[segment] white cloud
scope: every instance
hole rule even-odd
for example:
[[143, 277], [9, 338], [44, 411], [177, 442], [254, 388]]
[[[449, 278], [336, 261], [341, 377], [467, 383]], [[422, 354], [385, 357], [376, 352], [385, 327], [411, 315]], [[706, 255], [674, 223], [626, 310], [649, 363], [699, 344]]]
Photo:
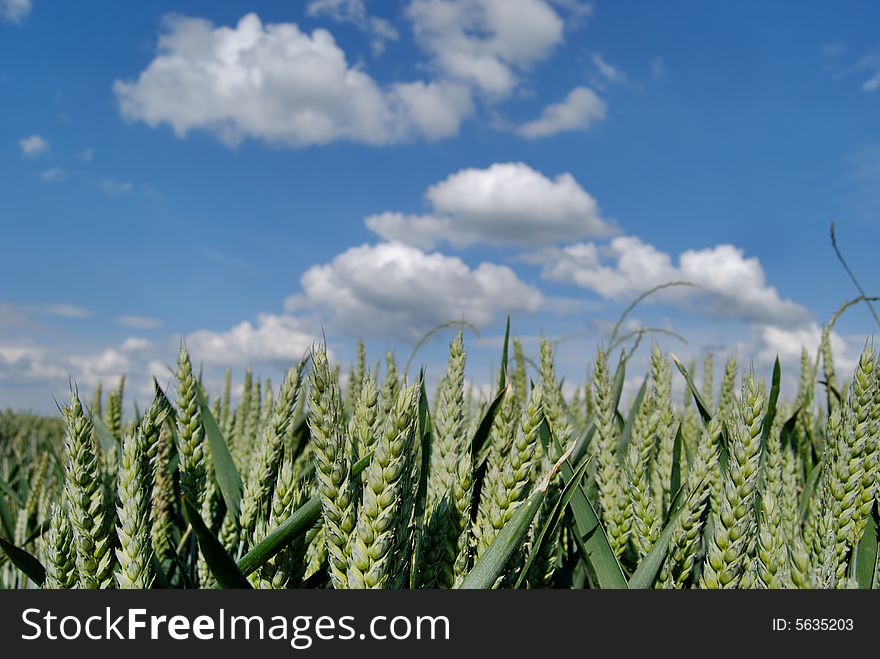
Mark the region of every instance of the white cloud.
[[652, 287], [671, 281], [685, 280], [697, 285], [699, 289], [670, 289], [653, 298], [670, 302], [711, 315], [736, 318], [750, 322], [774, 324], [791, 327], [810, 321], [810, 315], [805, 308], [789, 300], [782, 299], [775, 288], [767, 285], [762, 267], [757, 257], [746, 258], [742, 250], [728, 244], [697, 250], [688, 250], [680, 254], [676, 265], [669, 255], [633, 236], [620, 236], [612, 240], [608, 246], [600, 247], [593, 243], [580, 243], [560, 248], [547, 248], [526, 259], [543, 266], [543, 278], [571, 283], [594, 291], [603, 297], [618, 300], [633, 297]]
[[561, 102], [548, 105], [543, 109], [539, 118], [524, 124], [518, 128], [517, 133], [524, 137], [531, 138], [546, 137], [573, 130], [586, 130], [595, 122], [605, 119], [607, 108], [606, 103], [591, 90], [584, 87], [577, 87], [571, 91], [565, 99]]
[[41, 135], [36, 134], [20, 139], [18, 142], [21, 152], [24, 157], [33, 157], [48, 154], [50, 150], [49, 142]]
[[40, 179], [44, 181], [50, 182], [54, 182], [62, 180], [65, 178], [65, 173], [63, 169], [57, 167], [53, 167], [42, 171], [39, 174]]
[[224, 332], [202, 330], [191, 333], [186, 338], [187, 346], [194, 359], [213, 364], [242, 366], [255, 363], [288, 363], [298, 360], [320, 336], [312, 322], [298, 316], [261, 314], [255, 325], [248, 321], [244, 321]]
[[40, 358], [43, 354], [41, 350], [32, 346], [12, 345], [8, 345], [0, 344], [0, 361], [8, 365], [16, 364], [28, 360], [32, 360]]
[[84, 318], [89, 317], [93, 314], [89, 310], [79, 306], [68, 304], [55, 304], [39, 307], [39, 311], [46, 315], [70, 318]]
[[135, 329], [145, 330], [156, 329], [162, 326], [162, 321], [156, 318], [145, 316], [128, 315], [115, 318], [115, 322], [119, 325]]
[[73, 379], [78, 383], [93, 386], [99, 382], [117, 380], [130, 371], [130, 363], [128, 358], [121, 350], [114, 348], [108, 348], [95, 355], [73, 355], [66, 360], [70, 367]]
[[365, 0], [311, 0], [307, 7], [307, 14], [312, 17], [326, 15], [338, 22], [344, 22], [352, 24], [369, 35], [371, 39], [371, 47], [375, 55], [381, 54], [384, 49], [386, 41], [396, 41], [400, 38], [398, 32], [391, 22], [386, 19], [368, 14]]
[[[794, 395], [799, 386], [800, 363], [802, 349], [806, 349], [813, 366], [815, 366], [822, 331], [822, 327], [814, 321], [798, 327], [789, 328], [772, 325], [757, 325], [752, 328], [752, 335], [750, 340], [740, 342], [737, 352], [768, 370], [778, 355], [782, 369], [782, 390], [790, 397]], [[864, 336], [843, 336], [832, 330], [830, 338], [839, 387], [844, 389], [858, 363], [860, 353], [864, 345]], [[821, 382], [824, 378], [820, 359], [816, 393], [823, 401], [827, 392]]]
[[862, 91], [868, 92], [872, 92], [877, 91], [880, 87], [880, 71], [879, 71], [864, 82], [861, 87]]
[[[764, 325], [757, 328], [756, 355], [757, 359], [766, 363], [772, 362], [778, 354], [781, 362], [795, 365], [800, 361], [802, 349], [806, 348], [810, 355], [815, 358], [822, 334], [822, 328], [815, 321], [800, 327], [788, 328], [771, 325]], [[837, 357], [847, 354], [847, 341], [836, 332], [832, 332], [830, 336], [833, 354]]]
[[592, 57], [592, 62], [601, 76], [608, 82], [616, 84], [622, 84], [628, 81], [625, 72], [610, 63], [599, 53], [594, 53]]
[[308, 306], [343, 330], [353, 334], [391, 335], [411, 339], [446, 321], [463, 319], [478, 326], [486, 326], [502, 312], [534, 312], [541, 306], [543, 299], [539, 291], [520, 280], [509, 267], [484, 262], [472, 269], [459, 258], [438, 253], [426, 253], [416, 248], [398, 243], [381, 243], [350, 248], [327, 264], [310, 267], [301, 278], [303, 294], [288, 299], [287, 309], [292, 310]]
[[577, 21], [591, 16], [594, 12], [594, 5], [590, 2], [585, 2], [581, 0], [550, 0], [551, 4], [557, 5], [570, 13], [572, 18]]
[[405, 215], [393, 212], [386, 212], [365, 218], [366, 226], [385, 239], [427, 248], [446, 240], [459, 247], [479, 242], [494, 244], [545, 245], [562, 241], [611, 235], [614, 230], [612, 225], [600, 215], [597, 202], [569, 173], [563, 173], [551, 179], [523, 163], [496, 163], [485, 169], [470, 168], [461, 170], [429, 188], [425, 195], [434, 212], [429, 215]]
[[553, 48], [563, 41], [563, 21], [550, 5], [542, 0], [413, 0], [407, 10], [416, 39], [433, 58], [435, 65], [445, 76], [464, 81], [489, 94], [503, 97], [511, 93], [517, 82], [517, 71], [525, 70], [535, 63], [547, 57]]
[[342, 140], [372, 144], [398, 143], [421, 135], [430, 138], [446, 136], [458, 130], [458, 122], [472, 110], [467, 90], [448, 85], [412, 83], [382, 89], [367, 73], [348, 64], [345, 54], [328, 31], [320, 28], [307, 35], [294, 23], [263, 24], [255, 14], [245, 15], [235, 27], [216, 27], [206, 19], [169, 17], [159, 38], [159, 53], [135, 81], [116, 81], [114, 87], [121, 114], [130, 121], [143, 121], [153, 127], [167, 122], [180, 138], [197, 129], [209, 131], [231, 147], [248, 138], [296, 148]]
[[658, 56], [651, 59], [649, 63], [650, 69], [651, 69], [652, 77], [655, 81], [660, 80], [665, 74], [665, 62], [663, 58]]
[[139, 337], [129, 337], [122, 342], [121, 350], [125, 352], [139, 352], [153, 348], [153, 344], [149, 340]]
[[116, 196], [127, 194], [131, 192], [134, 187], [132, 182], [128, 181], [120, 181], [109, 178], [104, 178], [99, 183], [100, 188], [109, 195]]
[[0, 0], [0, 21], [15, 23], [22, 23], [32, 10], [32, 4], [31, 0]]
[[80, 152], [80, 159], [85, 163], [91, 163], [94, 159], [95, 154], [96, 150], [93, 146], [85, 149]]
[[0, 343], [0, 379], [9, 382], [42, 382], [67, 376], [65, 370], [47, 361], [47, 353], [45, 349], [29, 343]]
[[458, 134], [461, 121], [473, 113], [473, 105], [469, 88], [462, 85], [444, 81], [427, 83], [417, 82], [394, 84], [389, 99], [404, 124], [411, 125], [416, 132], [420, 133], [430, 140], [434, 140]]

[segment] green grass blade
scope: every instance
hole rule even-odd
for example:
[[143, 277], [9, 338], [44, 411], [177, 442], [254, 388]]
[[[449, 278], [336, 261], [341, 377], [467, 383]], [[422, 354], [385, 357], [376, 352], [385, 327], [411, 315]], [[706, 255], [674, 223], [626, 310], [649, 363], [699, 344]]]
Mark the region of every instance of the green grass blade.
[[0, 548], [2, 548], [12, 563], [32, 581], [37, 585], [42, 587], [45, 581], [46, 574], [45, 569], [38, 559], [28, 552], [0, 538]]
[[0, 480], [0, 493], [5, 493], [9, 498], [13, 500], [16, 505], [20, 507], [24, 507], [25, 503], [21, 496], [18, 494], [12, 486], [3, 480]]
[[585, 458], [575, 472], [574, 477], [566, 484], [549, 517], [543, 525], [536, 539], [531, 548], [524, 566], [521, 571], [514, 587], [520, 588], [530, 569], [540, 552], [546, 538], [553, 534], [558, 526], [564, 512], [574, 494], [577, 485], [582, 481], [590, 462], [590, 458]]
[[772, 376], [772, 382], [766, 410], [763, 422], [761, 442], [761, 447], [766, 446], [777, 412], [777, 406], [780, 390], [780, 386], [781, 372], [779, 359], [777, 355], [774, 365]]
[[197, 388], [198, 401], [202, 420], [211, 453], [211, 460], [219, 488], [228, 512], [237, 523], [239, 519], [242, 493], [242, 482], [224, 437], [208, 405], [200, 388]]
[[510, 324], [510, 316], [507, 317], [502, 353], [498, 387], [499, 391], [504, 390], [507, 383], [507, 372], [509, 348]]
[[472, 439], [471, 448], [471, 453], [476, 465], [477, 457], [481, 455], [482, 450], [488, 439], [497, 411], [507, 392], [507, 387], [501, 389], [487, 409]]
[[185, 497], [182, 501], [184, 517], [193, 528], [200, 551], [208, 567], [215, 578], [220, 588], [239, 589], [252, 589], [252, 586], [214, 534], [208, 529], [199, 513]]
[[798, 509], [798, 518], [803, 521], [805, 518], [808, 506], [818, 483], [822, 470], [821, 465], [813, 469], [810, 473], [801, 496]]
[[[584, 556], [600, 587], [623, 589], [627, 588], [627, 582], [620, 564], [613, 552], [604, 530], [594, 509], [588, 498], [582, 482], [575, 486], [569, 505], [575, 518], [576, 534], [584, 546]], [[545, 418], [539, 428], [539, 435], [544, 448], [549, 447], [551, 442], [562, 452], [558, 442], [552, 432]], [[565, 486], [575, 477], [575, 471], [568, 459], [562, 465], [560, 470]]]
[[876, 503], [866, 526], [862, 538], [856, 548], [853, 559], [855, 568], [855, 576], [859, 589], [869, 590], [873, 588], [876, 580], [876, 575], [878, 552], [878, 536], [880, 536], [880, 517]]
[[647, 390], [648, 378], [646, 377], [641, 386], [633, 403], [628, 412], [627, 418], [622, 430], [618, 441], [617, 450], [619, 455], [625, 455], [628, 448], [636, 418], [646, 395]]
[[625, 379], [626, 365], [626, 355], [622, 350], [619, 362], [612, 383], [612, 409], [616, 410], [619, 406]]
[[50, 526], [50, 519], [45, 519], [30, 533], [22, 544], [23, 546], [27, 546], [41, 536], [47, 532]]
[[171, 589], [172, 587], [167, 578], [162, 568], [160, 561], [155, 555], [151, 555], [151, 566], [155, 579], [154, 587], [158, 589]]
[[[424, 369], [421, 370], [419, 383], [418, 420], [420, 454], [421, 460], [415, 506], [415, 519], [420, 524], [424, 523], [427, 495], [428, 479], [432, 447], [432, 425], [426, 391]], [[417, 588], [419, 566], [418, 559], [420, 549], [421, 533], [414, 533], [413, 559], [410, 563], [410, 589]]]
[[[260, 542], [249, 550], [237, 563], [239, 570], [246, 576], [251, 574], [282, 550], [300, 533], [304, 533], [317, 522], [321, 514], [321, 501], [317, 494], [299, 508], [288, 518]], [[358, 476], [370, 464], [372, 453], [364, 457], [352, 466], [351, 472], [353, 476]]]
[[[646, 589], [652, 586], [667, 554], [674, 530], [675, 523], [684, 509], [684, 505], [676, 506], [680, 498], [681, 487], [670, 505], [672, 512], [657, 541], [641, 561], [629, 581], [629, 589]], [[689, 500], [703, 485], [704, 478], [688, 496]]]
[[1, 494], [0, 496], [0, 524], [2, 527], [3, 533], [11, 540], [15, 538], [14, 525], [11, 514], [5, 499]]
[[801, 413], [803, 408], [802, 406], [798, 406], [789, 418], [784, 423], [780, 433], [781, 443], [783, 448], [790, 446], [793, 451], [797, 454], [798, 448], [796, 445], [794, 431], [798, 418]]
[[161, 387], [154, 376], [153, 381], [154, 395], [160, 399], [163, 409], [172, 423], [176, 423], [177, 414], [175, 409], [168, 398], [166, 393]]
[[676, 355], [669, 353], [676, 366], [684, 378], [691, 392], [703, 422], [707, 427], [712, 418], [712, 414], [702, 397], [700, 392], [684, 364], [679, 359]]
[[101, 418], [97, 415], [91, 415], [91, 421], [101, 444], [102, 449], [106, 452], [111, 450], [115, 445], [118, 449], [120, 446], [120, 439], [113, 436], [112, 433]]
[[521, 547], [533, 520], [546, 496], [546, 490], [540, 490], [535, 492], [522, 504], [518, 507], [511, 518], [496, 536], [494, 540], [463, 580], [458, 588], [465, 589], [486, 589], [491, 588], [504, 571], [510, 558], [517, 549]]
[[251, 574], [281, 551], [300, 533], [304, 533], [313, 526], [321, 518], [321, 498], [317, 495], [307, 501], [279, 526], [245, 554], [237, 563], [239, 571], [246, 576]]
[[[681, 486], [681, 456], [683, 443], [682, 438], [682, 430], [680, 422], [675, 435], [673, 447], [673, 458], [671, 475], [670, 480], [670, 492], [677, 492]], [[672, 507], [670, 501], [670, 509]]]

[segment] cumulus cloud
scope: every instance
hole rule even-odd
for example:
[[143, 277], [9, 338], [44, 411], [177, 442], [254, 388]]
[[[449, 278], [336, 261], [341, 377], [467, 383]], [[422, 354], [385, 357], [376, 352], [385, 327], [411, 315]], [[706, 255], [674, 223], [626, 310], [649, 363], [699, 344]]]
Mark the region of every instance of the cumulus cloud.
[[187, 346], [194, 359], [210, 364], [242, 366], [257, 363], [271, 363], [286, 364], [299, 359], [319, 337], [320, 333], [311, 321], [297, 316], [260, 314], [255, 325], [246, 320], [226, 331], [220, 332], [201, 330], [189, 334], [186, 338]]
[[434, 212], [428, 215], [409, 215], [393, 212], [386, 212], [365, 218], [365, 225], [384, 239], [429, 248], [445, 240], [459, 247], [481, 242], [490, 244], [543, 245], [589, 237], [608, 236], [614, 232], [613, 225], [601, 216], [596, 200], [583, 189], [571, 174], [563, 173], [551, 179], [523, 163], [496, 163], [485, 169], [471, 168], [461, 170], [429, 188], [425, 195]]
[[122, 350], [115, 348], [108, 348], [95, 355], [73, 355], [66, 360], [70, 367], [70, 373], [77, 383], [93, 386], [100, 382], [117, 380], [131, 371], [129, 359]]
[[432, 58], [434, 65], [446, 77], [463, 81], [488, 94], [502, 97], [510, 94], [517, 83], [517, 72], [524, 70], [548, 56], [554, 47], [562, 42], [564, 22], [551, 5], [543, 0], [413, 0], [407, 11], [417, 41]]
[[403, 125], [408, 125], [429, 140], [434, 140], [452, 136], [458, 134], [461, 122], [474, 111], [470, 90], [462, 85], [446, 81], [426, 83], [417, 81], [409, 83], [400, 83], [393, 85], [389, 99]]
[[[757, 364], [769, 368], [778, 355], [782, 368], [782, 381], [783, 389], [793, 396], [799, 385], [801, 350], [806, 349], [813, 365], [815, 365], [823, 327], [812, 321], [798, 327], [784, 327], [770, 324], [753, 326], [750, 339], [739, 344], [738, 352], [749, 357]], [[851, 336], [844, 336], [832, 330], [830, 338], [834, 360], [834, 365], [840, 382], [847, 382], [857, 365], [860, 352], [864, 345], [865, 335]], [[823, 379], [820, 362], [816, 393], [824, 398], [826, 394], [825, 387], [819, 382]]]
[[0, 342], [0, 380], [12, 382], [44, 382], [54, 379], [66, 377], [66, 370], [51, 362], [45, 349], [27, 342]]
[[32, 9], [32, 4], [31, 0], [0, 0], [0, 21], [20, 24], [28, 16]]
[[805, 308], [789, 300], [782, 299], [776, 289], [766, 284], [763, 268], [756, 257], [747, 258], [741, 249], [725, 244], [703, 249], [682, 251], [676, 264], [670, 255], [632, 236], [619, 236], [602, 248], [593, 243], [579, 243], [561, 248], [547, 248], [526, 258], [543, 266], [543, 277], [549, 280], [567, 282], [592, 290], [603, 297], [617, 300], [633, 297], [652, 287], [671, 281], [687, 280], [701, 288], [697, 289], [669, 289], [656, 298], [718, 316], [738, 318], [750, 322], [774, 324], [790, 327], [807, 322], [812, 318]]
[[302, 293], [287, 300], [288, 311], [308, 306], [343, 330], [355, 334], [391, 335], [411, 339], [446, 321], [463, 319], [478, 326], [486, 326], [504, 312], [534, 312], [541, 306], [543, 299], [539, 291], [520, 280], [509, 267], [488, 263], [471, 268], [459, 258], [438, 253], [427, 253], [414, 247], [397, 243], [381, 243], [350, 248], [326, 264], [311, 267], [301, 277]]
[[47, 154], [50, 150], [50, 145], [46, 139], [40, 135], [35, 134], [30, 136], [23, 138], [18, 141], [22, 156], [27, 157], [34, 157]]
[[326, 29], [316, 29], [309, 35], [292, 23], [265, 24], [253, 13], [244, 16], [235, 27], [217, 27], [203, 18], [167, 17], [158, 45], [159, 53], [135, 81], [116, 81], [114, 87], [121, 114], [130, 121], [142, 121], [153, 127], [167, 123], [180, 138], [197, 129], [209, 131], [231, 147], [248, 138], [294, 147], [319, 145], [341, 140], [373, 144], [388, 144], [421, 136], [432, 139], [458, 132], [458, 122], [471, 110], [470, 99], [464, 88], [431, 84], [399, 84], [383, 90], [367, 73], [347, 62], [346, 55]]
[[153, 344], [149, 340], [139, 337], [129, 337], [122, 342], [121, 350], [125, 352], [138, 352], [151, 349], [153, 348]]
[[16, 364], [26, 360], [33, 360], [42, 356], [42, 351], [35, 347], [24, 345], [0, 344], [0, 361], [7, 365]]
[[386, 41], [398, 41], [399, 33], [389, 20], [368, 14], [365, 0], [311, 0], [307, 7], [307, 14], [312, 17], [322, 16], [326, 15], [338, 22], [350, 23], [369, 35], [371, 39], [371, 47], [376, 55], [380, 54], [384, 49]]
[[587, 87], [577, 87], [571, 91], [563, 101], [545, 107], [538, 118], [524, 124], [517, 129], [518, 134], [527, 138], [537, 138], [550, 136], [565, 132], [576, 130], [586, 130], [595, 122], [605, 119], [607, 107], [606, 103]]
[[[803, 348], [807, 350], [812, 357], [816, 356], [822, 333], [822, 328], [814, 321], [800, 327], [789, 328], [772, 325], [764, 325], [756, 328], [756, 355], [759, 360], [767, 363], [779, 356], [781, 362], [794, 365], [799, 362]], [[837, 356], [845, 355], [847, 351], [847, 343], [844, 338], [833, 331], [830, 337], [833, 354]]]

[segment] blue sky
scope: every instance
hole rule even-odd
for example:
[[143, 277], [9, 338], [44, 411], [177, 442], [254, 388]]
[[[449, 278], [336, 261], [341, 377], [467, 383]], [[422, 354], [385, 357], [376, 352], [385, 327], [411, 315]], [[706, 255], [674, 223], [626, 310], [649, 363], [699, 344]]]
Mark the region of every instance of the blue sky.
[[[150, 373], [166, 374], [182, 336], [213, 383], [226, 364], [273, 376], [324, 331], [336, 358], [347, 361], [359, 336], [376, 359], [389, 347], [405, 356], [418, 337], [440, 322], [465, 318], [481, 331], [470, 339], [472, 381], [486, 383], [505, 315], [533, 352], [540, 331], [552, 337], [586, 331], [559, 346], [562, 374], [580, 380], [617, 314], [641, 291], [669, 280], [687, 279], [701, 288], [675, 289], [638, 308], [629, 325], [671, 328], [689, 340], [658, 339], [685, 358], [734, 351], [764, 369], [776, 353], [794, 367], [802, 344], [814, 348], [820, 327], [842, 301], [856, 294], [829, 246], [828, 224], [836, 219], [841, 246], [870, 294], [880, 274], [875, 254], [880, 232], [880, 48], [877, 3], [579, 2], [572, 0], [319, 0], [312, 2], [68, 2], [0, 0], [0, 217], [5, 247], [0, 265], [0, 405], [49, 410], [71, 376], [87, 387], [128, 372], [132, 393], [143, 400]], [[874, 326], [866, 308], [855, 308], [839, 324], [835, 340], [843, 365], [850, 364]], [[426, 346], [418, 359], [439, 370], [448, 332]]]

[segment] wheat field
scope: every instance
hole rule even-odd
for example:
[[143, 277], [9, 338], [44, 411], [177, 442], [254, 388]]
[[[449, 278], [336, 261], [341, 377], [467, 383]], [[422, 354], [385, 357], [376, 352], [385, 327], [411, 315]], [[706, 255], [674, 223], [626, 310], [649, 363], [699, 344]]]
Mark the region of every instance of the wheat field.
[[[124, 379], [105, 396], [100, 386], [88, 397], [74, 386], [57, 419], [8, 412], [0, 418], [0, 586], [10, 588], [877, 588], [880, 479], [880, 366], [874, 348], [867, 344], [852, 374], [835, 372], [828, 324], [817, 354], [803, 353], [798, 392], [789, 400], [780, 399], [780, 363], [767, 383], [729, 357], [723, 365], [709, 354], [699, 369], [653, 346], [647, 376], [627, 372], [626, 354], [597, 349], [587, 383], [563, 387], [554, 370], [554, 343], [542, 338], [538, 357], [526, 358], [520, 340], [506, 336], [493, 395], [480, 395], [466, 381], [467, 347], [460, 331], [449, 343], [448, 365], [430, 392], [425, 373], [405, 373], [391, 353], [373, 367], [362, 344], [344, 378], [321, 344], [291, 365], [279, 387], [244, 372], [243, 395], [233, 404], [231, 372], [220, 392], [205, 390], [182, 343], [174, 383], [164, 392], [154, 380], [155, 398], [135, 419], [123, 418]], [[636, 394], [622, 396], [627, 378], [642, 384]], [[673, 379], [682, 378], [685, 395], [673, 400]]]

